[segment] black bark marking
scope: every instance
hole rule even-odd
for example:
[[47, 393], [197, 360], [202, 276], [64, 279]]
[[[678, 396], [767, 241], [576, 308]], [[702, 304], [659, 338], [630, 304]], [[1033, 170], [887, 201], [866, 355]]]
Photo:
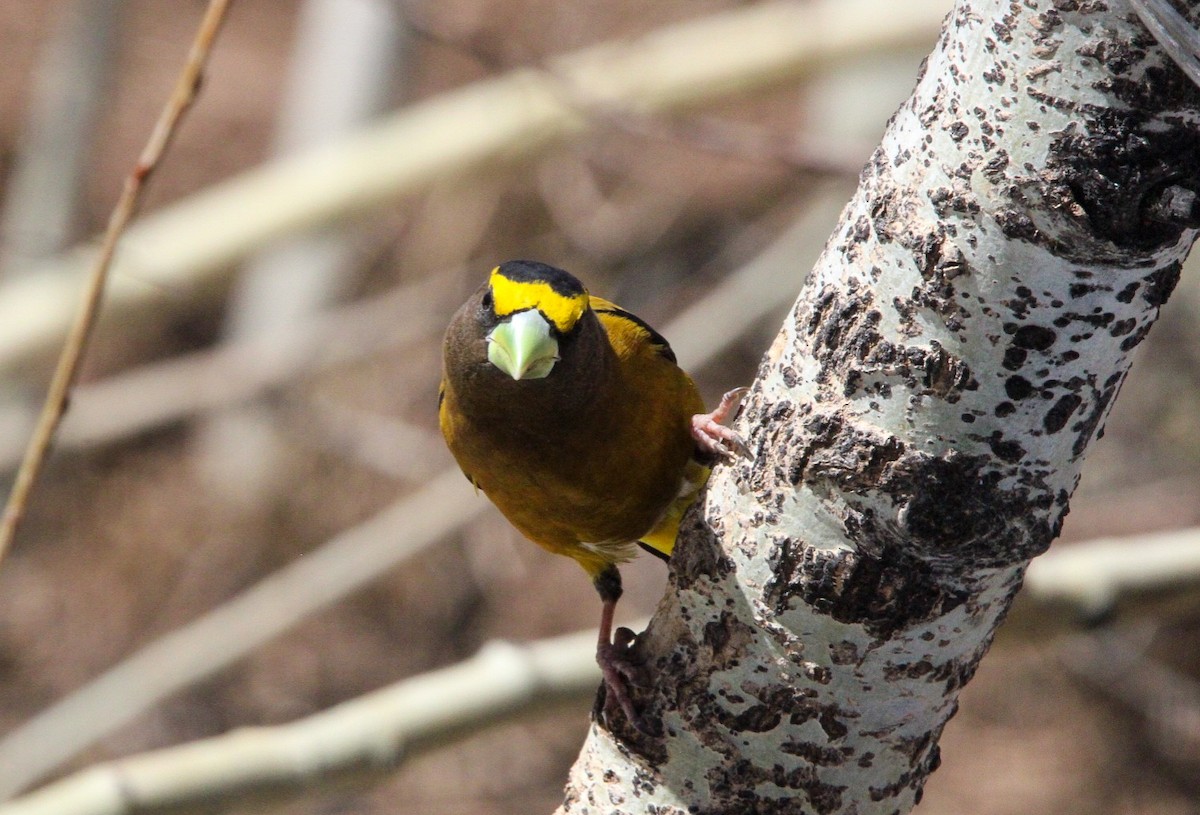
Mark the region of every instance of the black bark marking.
[[773, 730], [782, 722], [783, 716], [782, 711], [770, 705], [764, 704], [756, 704], [726, 720], [727, 726], [732, 730], [739, 732], [761, 733]]
[[1116, 295], [1116, 299], [1123, 304], [1128, 304], [1132, 302], [1141, 284], [1138, 280], [1130, 283]]
[[1091, 411], [1070, 428], [1078, 435], [1072, 449], [1076, 457], [1083, 455], [1090, 441], [1106, 415], [1110, 404], [1117, 394], [1123, 379], [1123, 372], [1117, 372], [1111, 376], [1097, 395]]
[[1017, 463], [1023, 458], [1026, 452], [1020, 443], [1015, 440], [1005, 440], [1001, 431], [995, 431], [988, 439], [989, 447], [996, 456], [1007, 463]]
[[936, 230], [917, 236], [901, 233], [896, 238], [912, 252], [922, 279], [922, 284], [913, 288], [908, 302], [898, 296], [892, 303], [901, 316], [902, 327], [909, 335], [917, 335], [922, 331], [915, 320], [915, 308], [925, 308], [939, 316], [951, 331], [958, 331], [970, 314], [957, 300], [957, 294], [953, 281], [960, 276], [971, 274], [971, 268], [962, 252], [949, 236], [950, 230], [940, 225]]
[[1109, 332], [1111, 336], [1116, 337], [1124, 336], [1134, 329], [1137, 323], [1135, 318], [1132, 317], [1117, 321], [1110, 327]]
[[974, 567], [1001, 566], [1027, 559], [1045, 550], [1054, 535], [1053, 526], [1045, 517], [1052, 501], [1032, 485], [1009, 490], [999, 488], [1002, 475], [987, 456], [969, 456], [952, 451], [939, 456], [910, 452], [891, 469], [881, 489], [895, 500], [907, 503], [900, 519], [906, 545], [916, 551], [933, 557], [953, 551], [955, 557], [970, 561]]
[[1021, 240], [1032, 243], [1043, 243], [1047, 241], [1031, 218], [1025, 213], [1016, 209], [1004, 209], [995, 213], [995, 220], [1006, 237], [1015, 240]]
[[933, 671], [933, 666], [928, 660], [919, 660], [912, 663], [888, 665], [885, 669], [885, 678], [890, 682], [895, 682], [904, 679], [918, 679], [929, 674]]
[[1188, 224], [1161, 218], [1159, 204], [1169, 186], [1200, 190], [1200, 146], [1190, 125], [1167, 121], [1157, 112], [1169, 110], [1171, 91], [1167, 86], [1151, 88], [1146, 84], [1114, 80], [1112, 85], [1125, 87], [1126, 95], [1163, 94], [1137, 109], [1123, 110], [1080, 105], [1081, 126], [1067, 129], [1052, 142], [1044, 177], [1064, 189], [1086, 214], [1092, 234], [1128, 252], [1146, 253], [1177, 242]]
[[755, 637], [755, 631], [731, 612], [723, 611], [717, 621], [709, 622], [704, 629], [703, 645], [709, 649], [708, 659], [714, 670], [725, 670], [735, 665], [739, 656], [747, 650], [747, 646]]
[[733, 564], [721, 551], [716, 529], [706, 523], [698, 506], [693, 506], [681, 522], [680, 539], [687, 541], [687, 545], [676, 547], [669, 562], [670, 576], [678, 590], [691, 588], [697, 581], [704, 579], [718, 579], [728, 574], [733, 568]]
[[800, 757], [810, 764], [818, 766], [840, 766], [853, 756], [852, 748], [835, 748], [820, 744], [790, 739], [779, 746], [782, 752]]
[[[791, 443], [785, 470], [789, 483], [806, 485], [821, 495], [833, 490], [841, 491], [846, 513], [844, 520], [849, 537], [865, 547], [893, 544], [918, 559], [925, 557], [939, 558], [952, 550], [989, 565], [1005, 565], [1041, 552], [1049, 543], [1055, 523], [1047, 519], [1049, 501], [1032, 480], [1027, 487], [1001, 491], [998, 485], [1003, 476], [989, 456], [969, 456], [953, 451], [937, 456], [907, 449], [903, 442], [870, 429], [847, 424], [837, 416], [815, 415], [802, 424], [803, 444]], [[976, 439], [990, 447], [994, 456], [1011, 465], [1027, 454], [1020, 444], [996, 432]], [[864, 509], [856, 496], [884, 495], [904, 511], [891, 520], [877, 518], [871, 510]], [[813, 570], [819, 583], [828, 583], [827, 564], [811, 564], [802, 567], [781, 562], [781, 572]], [[863, 557], [881, 557], [884, 553], [876, 549], [859, 552]], [[791, 595], [783, 593], [783, 605], [775, 604], [781, 613]]]
[[804, 482], [813, 485], [827, 486], [832, 484], [843, 490], [854, 492], [869, 489], [878, 484], [886, 468], [902, 456], [904, 449], [902, 443], [893, 437], [882, 437], [865, 430], [850, 428], [837, 416], [817, 415], [804, 424], [804, 430], [809, 437], [808, 443], [798, 448], [796, 455], [788, 469], [788, 480], [795, 485]]
[[1182, 268], [1180, 261], [1176, 261], [1153, 272], [1145, 278], [1146, 288], [1143, 294], [1145, 301], [1152, 307], [1160, 307], [1165, 304], [1179, 281]]
[[1153, 326], [1152, 322], [1148, 321], [1139, 326], [1136, 331], [1121, 342], [1120, 346], [1121, 350], [1127, 352], [1133, 349], [1144, 340]]
[[1016, 371], [1020, 369], [1027, 359], [1028, 353], [1024, 348], [1012, 346], [1005, 350], [1002, 366], [1005, 370]]
[[[735, 812], [753, 812], [757, 815], [828, 815], [842, 809], [845, 786], [820, 782], [814, 767], [805, 765], [788, 770], [778, 764], [769, 768], [759, 767], [743, 759], [709, 769], [706, 776], [712, 799], [707, 806], [694, 810], [699, 815], [712, 815]], [[768, 783], [783, 789], [798, 791], [801, 795], [777, 798], [755, 795], [755, 788]]]
[[1046, 351], [1053, 345], [1057, 337], [1056, 332], [1048, 327], [1036, 325], [1025, 325], [1018, 327], [1013, 335], [1013, 344], [1016, 348], [1040, 351]]
[[1047, 433], [1054, 434], [1061, 430], [1066, 424], [1070, 417], [1083, 401], [1079, 395], [1072, 393], [1061, 397], [1046, 415], [1043, 420], [1043, 426]]
[[799, 599], [840, 622], [862, 625], [875, 637], [885, 641], [897, 631], [943, 614], [966, 601], [966, 593], [944, 587], [934, 576], [930, 566], [905, 553], [897, 546], [888, 547], [877, 556], [861, 556], [853, 552], [829, 552], [808, 548], [796, 541], [782, 540], [769, 554], [773, 577], [766, 587], [765, 598], [775, 614], [784, 614], [793, 600]]
[[1020, 401], [1030, 396], [1034, 390], [1033, 385], [1025, 378], [1021, 376], [1011, 376], [1005, 382], [1005, 391], [1007, 396], [1014, 401]]
[[890, 377], [898, 377], [911, 391], [937, 397], [953, 405], [960, 400], [964, 391], [978, 390], [978, 382], [965, 361], [950, 352], [936, 340], [931, 340], [928, 348], [895, 344], [875, 334], [869, 346], [869, 351], [859, 358], [863, 365], [861, 376], [877, 373]]

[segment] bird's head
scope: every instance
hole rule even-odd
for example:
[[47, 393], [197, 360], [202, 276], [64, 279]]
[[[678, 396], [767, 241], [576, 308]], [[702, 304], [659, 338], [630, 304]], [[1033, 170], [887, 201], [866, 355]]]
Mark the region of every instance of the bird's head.
[[509, 261], [493, 269], [479, 302], [480, 309], [487, 312], [484, 317], [496, 323], [486, 335], [487, 357], [491, 364], [515, 380], [541, 379], [548, 376], [560, 357], [560, 342], [573, 332], [590, 305], [588, 292], [574, 276], [558, 268], [532, 261]]

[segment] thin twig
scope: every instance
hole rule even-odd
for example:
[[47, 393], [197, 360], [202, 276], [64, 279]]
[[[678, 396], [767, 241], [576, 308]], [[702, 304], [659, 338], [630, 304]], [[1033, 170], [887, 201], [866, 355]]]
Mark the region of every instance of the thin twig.
[[184, 113], [190, 108], [196, 96], [203, 70], [226, 11], [232, 0], [210, 0], [182, 72], [133, 170], [126, 179], [119, 199], [112, 213], [97, 257], [88, 278], [83, 299], [72, 323], [52, 379], [44, 406], [20, 467], [0, 524], [0, 562], [6, 552], [27, 509], [30, 494], [46, 458], [51, 443], [67, 407], [68, 396], [75, 379], [98, 313], [116, 246], [136, 208], [144, 183], [156, 167], [175, 133]]

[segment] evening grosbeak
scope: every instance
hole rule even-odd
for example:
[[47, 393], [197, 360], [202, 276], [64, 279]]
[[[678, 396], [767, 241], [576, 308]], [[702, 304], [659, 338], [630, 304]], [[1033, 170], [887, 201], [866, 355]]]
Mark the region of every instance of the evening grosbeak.
[[666, 560], [671, 554], [682, 515], [695, 498], [716, 458], [746, 451], [738, 436], [724, 425], [745, 389], [729, 392], [715, 411], [707, 414], [693, 381], [679, 366], [667, 341], [644, 321], [608, 301], [595, 297], [570, 273], [542, 263], [521, 260], [502, 263], [454, 315], [445, 336], [443, 377], [439, 394], [439, 424], [450, 450], [468, 479], [494, 503], [518, 531], [543, 548], [575, 559], [590, 576], [603, 602], [597, 656], [606, 686], [633, 724], [641, 726], [627, 688], [635, 673], [627, 653], [633, 635], [622, 629], [613, 643], [613, 612], [622, 591], [617, 565], [635, 556], [637, 544]]

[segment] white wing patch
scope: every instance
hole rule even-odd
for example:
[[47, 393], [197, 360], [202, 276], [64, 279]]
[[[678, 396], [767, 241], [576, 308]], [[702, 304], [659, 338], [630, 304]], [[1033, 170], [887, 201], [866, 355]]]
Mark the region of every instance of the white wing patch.
[[626, 562], [632, 560], [638, 553], [636, 542], [632, 541], [622, 541], [614, 540], [612, 541], [590, 542], [580, 541], [578, 545], [582, 548], [605, 559], [617, 562]]

